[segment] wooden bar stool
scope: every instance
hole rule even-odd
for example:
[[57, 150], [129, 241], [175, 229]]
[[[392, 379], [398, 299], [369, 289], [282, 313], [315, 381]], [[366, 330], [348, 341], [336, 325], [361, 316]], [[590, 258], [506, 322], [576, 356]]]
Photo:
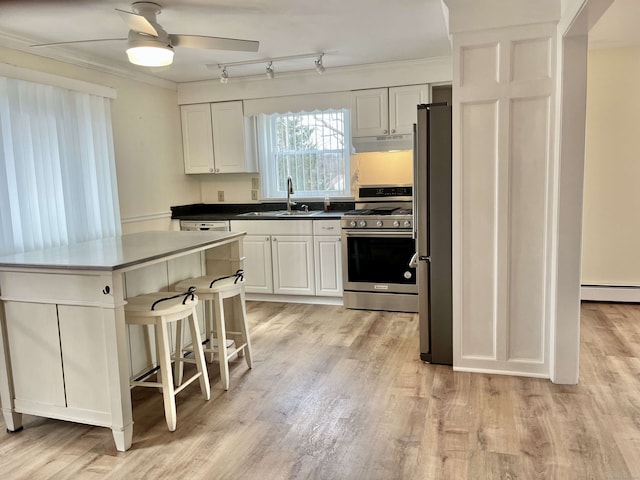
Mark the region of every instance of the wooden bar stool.
[[[178, 291], [195, 285], [199, 298], [204, 301], [209, 310], [205, 314], [205, 330], [208, 340], [208, 344], [204, 351], [211, 354], [211, 362], [217, 353], [222, 385], [225, 391], [229, 389], [229, 359], [237, 354], [244, 357], [248, 367], [252, 369], [251, 346], [246, 314], [244, 279], [243, 270], [239, 270], [234, 274], [222, 277], [206, 276], [194, 278], [180, 282], [175, 286]], [[237, 324], [239, 331], [228, 331], [225, 317], [224, 302], [225, 298], [234, 298]], [[228, 349], [227, 336], [235, 337], [235, 349]]]
[[[132, 388], [138, 386], [160, 388], [163, 394], [166, 422], [170, 431], [174, 431], [177, 427], [175, 395], [198, 378], [201, 390], [207, 401], [210, 399], [210, 388], [204, 355], [201, 344], [196, 309], [198, 298], [194, 293], [195, 289], [190, 290], [174, 295], [168, 292], [161, 292], [142, 295], [127, 299], [125, 307], [125, 318], [127, 324], [143, 325], [153, 325], [155, 333], [156, 354], [160, 377], [156, 382], [141, 380], [134, 380], [130, 382]], [[195, 360], [184, 358], [182, 354], [182, 322], [184, 318], [188, 320], [191, 333], [191, 337], [199, 348], [194, 349]], [[180, 381], [174, 386], [174, 379], [171, 368], [172, 357], [168, 332], [168, 326], [169, 322], [177, 322], [176, 348], [174, 357], [176, 373], [180, 370]], [[183, 363], [195, 363], [198, 371], [182, 383]]]

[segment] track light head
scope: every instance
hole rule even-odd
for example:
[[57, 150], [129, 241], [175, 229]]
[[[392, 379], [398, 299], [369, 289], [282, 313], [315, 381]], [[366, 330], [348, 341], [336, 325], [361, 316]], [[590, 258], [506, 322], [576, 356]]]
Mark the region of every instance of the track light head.
[[323, 53], [315, 60], [315, 68], [318, 73], [321, 74], [325, 71], [325, 68], [322, 62]]
[[274, 78], [274, 70], [271, 62], [270, 61], [266, 68], [266, 74], [267, 78], [272, 79]]
[[228, 82], [229, 76], [226, 67], [224, 67], [221, 74], [220, 79], [220, 83], [225, 84]]

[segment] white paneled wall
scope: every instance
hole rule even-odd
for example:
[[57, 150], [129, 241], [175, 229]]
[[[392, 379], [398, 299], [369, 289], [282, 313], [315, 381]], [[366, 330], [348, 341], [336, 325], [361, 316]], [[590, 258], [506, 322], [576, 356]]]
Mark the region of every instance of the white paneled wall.
[[553, 141], [553, 124], [551, 114], [554, 102], [555, 24], [533, 25], [454, 34], [454, 257], [454, 366], [459, 370], [475, 370], [548, 377], [548, 321], [546, 310], [550, 218], [551, 156]]

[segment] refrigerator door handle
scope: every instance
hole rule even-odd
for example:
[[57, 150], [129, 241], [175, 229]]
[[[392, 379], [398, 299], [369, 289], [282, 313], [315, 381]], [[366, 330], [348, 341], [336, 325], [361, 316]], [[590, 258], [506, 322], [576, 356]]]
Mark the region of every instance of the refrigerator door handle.
[[429, 262], [431, 261], [430, 256], [419, 256], [418, 259], [420, 261], [424, 261]]
[[409, 265], [410, 268], [417, 268], [417, 257], [418, 257], [417, 253], [414, 253], [410, 260]]

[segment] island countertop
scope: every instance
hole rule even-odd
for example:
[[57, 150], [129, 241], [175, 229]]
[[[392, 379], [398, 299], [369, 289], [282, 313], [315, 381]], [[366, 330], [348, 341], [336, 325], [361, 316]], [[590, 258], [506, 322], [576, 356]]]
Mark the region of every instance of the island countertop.
[[83, 242], [0, 257], [0, 268], [6, 267], [87, 270], [99, 270], [112, 271], [128, 268], [143, 263], [198, 248], [202, 248], [234, 239], [243, 235], [245, 232], [208, 232], [149, 231]]

